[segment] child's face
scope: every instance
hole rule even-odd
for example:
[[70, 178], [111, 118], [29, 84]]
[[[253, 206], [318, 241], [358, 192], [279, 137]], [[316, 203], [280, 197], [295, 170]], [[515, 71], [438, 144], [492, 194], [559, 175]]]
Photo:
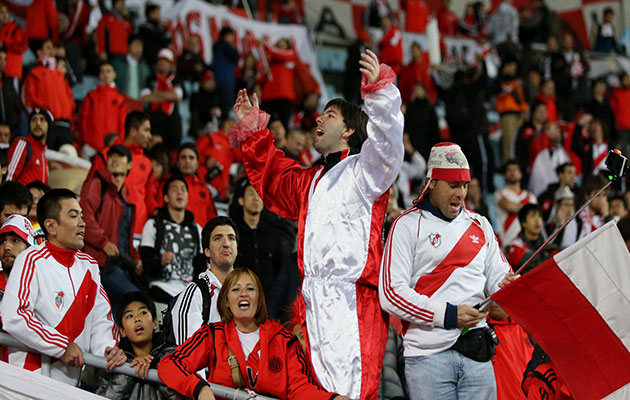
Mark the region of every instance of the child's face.
[[532, 212], [528, 213], [525, 221], [523, 225], [523, 230], [529, 234], [538, 236], [541, 233], [543, 224], [541, 213], [532, 211]]
[[4, 125], [0, 125], [0, 143], [8, 144], [10, 140], [10, 136], [11, 134], [9, 126]]
[[129, 303], [125, 309], [122, 316], [122, 324], [121, 335], [127, 338], [133, 344], [140, 345], [152, 340], [153, 333], [157, 328], [157, 320], [152, 316], [148, 307], [143, 303], [136, 301]]

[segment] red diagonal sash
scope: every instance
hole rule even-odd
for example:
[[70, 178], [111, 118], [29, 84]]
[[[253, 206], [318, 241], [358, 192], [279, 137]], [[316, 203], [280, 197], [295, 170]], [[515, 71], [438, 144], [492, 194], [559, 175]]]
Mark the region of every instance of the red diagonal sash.
[[94, 306], [97, 289], [96, 284], [92, 278], [91, 273], [87, 272], [84, 277], [80, 287], [76, 294], [73, 303], [66, 312], [61, 322], [54, 328], [60, 333], [67, 336], [72, 343], [81, 333], [84, 329], [86, 318]]
[[484, 233], [477, 221], [473, 221], [469, 227], [445, 258], [436, 266], [430, 274], [422, 276], [416, 284], [415, 289], [417, 293], [431, 297], [437, 291], [450, 276], [455, 269], [467, 266], [477, 255], [486, 242]]

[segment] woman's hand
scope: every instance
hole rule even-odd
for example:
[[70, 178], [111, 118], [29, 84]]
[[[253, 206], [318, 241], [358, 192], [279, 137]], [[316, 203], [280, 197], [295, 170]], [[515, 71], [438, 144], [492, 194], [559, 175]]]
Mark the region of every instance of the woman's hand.
[[133, 359], [130, 364], [130, 368], [136, 366], [136, 376], [143, 378], [141, 379], [146, 379], [148, 375], [151, 363], [154, 357], [150, 355], [143, 356], [139, 356]]
[[209, 386], [204, 386], [199, 393], [198, 399], [201, 400], [215, 400], [215, 398]]

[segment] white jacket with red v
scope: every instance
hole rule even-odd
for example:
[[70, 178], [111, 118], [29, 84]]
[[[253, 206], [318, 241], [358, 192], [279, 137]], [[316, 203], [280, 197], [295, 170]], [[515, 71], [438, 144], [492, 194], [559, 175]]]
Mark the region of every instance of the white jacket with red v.
[[[450, 348], [461, 334], [460, 329], [444, 329], [447, 302], [454, 306], [464, 304], [472, 307], [499, 289], [498, 284], [511, 269], [501, 251], [491, 226], [486, 218], [465, 209], [449, 223], [428, 211], [413, 207], [400, 216], [392, 225], [384, 251], [379, 284], [379, 296], [383, 309], [403, 320], [403, 343], [405, 356], [424, 356], [434, 354]], [[479, 327], [486, 325], [485, 319], [479, 323]]]
[[272, 134], [262, 126], [255, 132], [238, 132], [252, 135], [241, 142], [244, 166], [251, 183], [261, 196], [266, 207], [283, 217], [298, 220], [298, 265], [302, 279], [300, 316], [304, 324], [308, 352], [318, 379], [326, 390], [342, 394], [351, 398], [376, 399], [387, 335], [386, 317], [379, 306], [377, 289], [379, 268], [382, 252], [382, 226], [388, 199], [388, 189], [394, 182], [402, 164], [404, 151], [402, 141], [403, 120], [400, 93], [394, 85], [395, 76], [389, 67], [381, 65], [381, 80], [372, 86], [364, 85], [364, 109], [368, 117], [367, 130], [368, 137], [359, 154], [351, 154], [346, 150], [337, 155], [338, 163], [326, 170], [321, 166], [304, 169], [296, 162], [285, 157], [282, 151], [275, 148]]
[[51, 255], [50, 243], [45, 243], [33, 246], [19, 254], [15, 261], [0, 308], [4, 330], [27, 346], [49, 356], [54, 357], [51, 367], [52, 378], [74, 385], [78, 384], [81, 368], [75, 367], [68, 367], [58, 359], [65, 353], [68, 343], [73, 342], [83, 350], [104, 357], [105, 348], [116, 346], [118, 338], [118, 330], [113, 321], [109, 301], [100, 281], [99, 267], [94, 259], [81, 251], [74, 251], [72, 266], [66, 267]]

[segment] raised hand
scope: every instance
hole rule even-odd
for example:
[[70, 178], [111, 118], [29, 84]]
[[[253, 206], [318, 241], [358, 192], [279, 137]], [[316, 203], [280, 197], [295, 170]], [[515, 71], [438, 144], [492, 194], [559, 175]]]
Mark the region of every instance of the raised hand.
[[241, 120], [253, 109], [259, 110], [259, 106], [257, 96], [254, 92], [253, 97], [253, 105], [250, 101], [246, 89], [241, 89], [238, 93], [236, 101], [234, 106], [234, 110], [238, 119]]
[[359, 62], [360, 66], [361, 64], [360, 71], [367, 77], [368, 83], [372, 84], [379, 80], [380, 70], [379, 61], [376, 55], [372, 50], [366, 49], [366, 51], [360, 55], [362, 59]]

